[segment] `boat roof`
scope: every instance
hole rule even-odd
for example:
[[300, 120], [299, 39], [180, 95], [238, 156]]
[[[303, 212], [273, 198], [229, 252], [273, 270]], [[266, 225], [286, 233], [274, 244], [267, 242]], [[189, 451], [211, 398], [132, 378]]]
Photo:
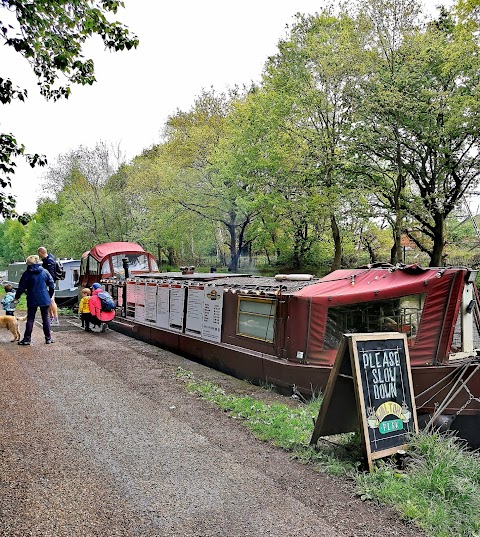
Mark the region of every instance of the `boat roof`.
[[81, 258], [87, 257], [89, 254], [99, 261], [102, 261], [106, 257], [111, 254], [128, 253], [140, 253], [149, 254], [141, 246], [136, 243], [130, 242], [110, 242], [108, 243], [98, 244], [90, 250], [83, 253]]
[[417, 265], [401, 265], [395, 266], [384, 265], [380, 266], [368, 266], [356, 269], [343, 269], [335, 271], [322, 278], [315, 283], [297, 291], [293, 294], [298, 298], [311, 299], [315, 302], [325, 302], [331, 305], [367, 302], [381, 298], [392, 298], [405, 295], [425, 292], [425, 288], [436, 287], [438, 280], [460, 272], [465, 272], [465, 277], [470, 270], [464, 267], [456, 268], [423, 268]]
[[290, 280], [286, 279], [278, 280], [273, 277], [261, 276], [245, 273], [202, 273], [196, 272], [192, 274], [183, 274], [180, 272], [165, 272], [163, 273], [147, 273], [134, 275], [134, 279], [153, 279], [165, 281], [171, 280], [180, 283], [184, 282], [190, 285], [201, 284], [208, 282], [213, 283], [218, 286], [224, 286], [226, 291], [252, 291], [270, 289], [288, 293], [292, 293], [319, 280], [300, 281]]
[[[80, 263], [80, 259], [66, 258], [56, 258], [64, 265], [70, 263]], [[13, 266], [26, 266], [26, 262], [24, 261], [16, 261], [18, 262], [9, 263], [8, 267]]]

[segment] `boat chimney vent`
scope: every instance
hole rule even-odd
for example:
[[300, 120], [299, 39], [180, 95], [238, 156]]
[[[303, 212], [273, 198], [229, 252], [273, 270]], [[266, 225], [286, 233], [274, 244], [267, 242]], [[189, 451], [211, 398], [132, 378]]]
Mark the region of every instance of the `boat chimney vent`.
[[126, 256], [125, 258], [122, 258], [122, 263], [124, 271], [124, 278], [127, 279], [129, 278], [129, 260]]

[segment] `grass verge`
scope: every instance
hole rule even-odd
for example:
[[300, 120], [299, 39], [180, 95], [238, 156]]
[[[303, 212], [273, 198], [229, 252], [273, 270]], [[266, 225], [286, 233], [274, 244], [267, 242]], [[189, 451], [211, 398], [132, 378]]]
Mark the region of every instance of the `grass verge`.
[[455, 536], [480, 537], [480, 457], [478, 452], [468, 451], [462, 442], [453, 436], [436, 434], [428, 434], [422, 432], [412, 438], [405, 472], [399, 472], [394, 465], [387, 462], [378, 462], [373, 473], [355, 475], [358, 493], [365, 499], [374, 499], [393, 506], [406, 518], [413, 521], [430, 535], [438, 537], [450, 537]]
[[462, 443], [452, 436], [421, 433], [412, 438], [411, 446], [404, 470], [399, 470], [394, 461], [388, 459], [375, 461], [374, 472], [366, 473], [360, 471], [362, 452], [359, 435], [355, 433], [339, 435], [321, 440], [315, 449], [308, 445], [313, 431], [313, 419], [317, 417], [321, 402], [320, 396], [307, 404], [294, 407], [283, 404], [268, 404], [251, 396], [239, 396], [228, 394], [220, 387], [210, 382], [196, 381], [192, 373], [179, 367], [177, 376], [184, 380], [187, 391], [209, 401], [230, 414], [231, 418], [242, 419], [245, 426], [259, 439], [291, 452], [293, 458], [312, 465], [319, 471], [337, 475], [345, 475], [355, 480], [357, 493], [363, 500], [373, 500], [392, 506], [407, 520], [413, 521], [429, 535], [437, 537], [480, 537], [480, 454], [468, 451]]

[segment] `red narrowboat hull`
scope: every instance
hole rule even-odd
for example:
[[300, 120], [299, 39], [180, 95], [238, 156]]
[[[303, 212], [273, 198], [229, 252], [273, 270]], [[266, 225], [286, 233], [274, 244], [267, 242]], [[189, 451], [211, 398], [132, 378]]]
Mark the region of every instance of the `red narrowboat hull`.
[[[270, 384], [286, 395], [292, 395], [294, 388], [306, 396], [321, 393], [325, 389], [332, 367], [304, 363], [300, 363], [278, 358], [259, 352], [223, 343], [208, 342], [185, 334], [168, 331], [117, 317], [110, 324], [112, 329], [146, 342], [178, 353], [195, 361], [223, 372], [259, 385]], [[476, 399], [480, 393], [480, 361], [463, 365], [415, 366], [411, 367], [418, 414], [431, 414], [447, 399], [448, 405], [442, 410], [442, 414], [456, 415], [460, 410], [465, 415], [480, 415], [480, 401]]]

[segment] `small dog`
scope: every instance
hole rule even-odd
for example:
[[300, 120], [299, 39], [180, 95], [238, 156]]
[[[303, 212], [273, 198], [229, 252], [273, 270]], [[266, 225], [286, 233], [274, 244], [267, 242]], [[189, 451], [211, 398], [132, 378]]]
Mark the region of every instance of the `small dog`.
[[0, 315], [0, 328], [3, 327], [10, 331], [15, 338], [10, 342], [20, 341], [20, 333], [18, 327], [18, 321], [25, 321], [27, 318], [27, 316], [17, 318], [17, 317], [9, 315]]

